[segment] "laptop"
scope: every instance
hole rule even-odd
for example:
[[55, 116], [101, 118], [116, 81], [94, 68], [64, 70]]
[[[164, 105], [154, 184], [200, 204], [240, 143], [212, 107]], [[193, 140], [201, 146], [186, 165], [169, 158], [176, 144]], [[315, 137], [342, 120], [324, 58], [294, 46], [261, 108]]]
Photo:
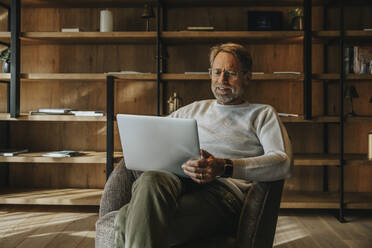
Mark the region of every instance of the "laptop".
[[153, 170], [163, 170], [174, 173], [180, 176], [188, 177], [181, 168], [182, 164], [191, 158], [200, 158], [200, 150], [197, 125], [196, 120], [153, 116], [117, 114], [117, 121], [126, 167], [129, 169], [144, 171]]

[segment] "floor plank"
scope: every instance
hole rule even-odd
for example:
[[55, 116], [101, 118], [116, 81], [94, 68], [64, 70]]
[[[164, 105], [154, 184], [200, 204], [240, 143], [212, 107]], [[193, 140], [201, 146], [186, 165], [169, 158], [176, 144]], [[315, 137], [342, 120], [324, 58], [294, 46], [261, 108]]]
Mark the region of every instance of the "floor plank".
[[[3, 248], [52, 248], [60, 247], [67, 248], [94, 248], [95, 227], [95, 223], [98, 217], [98, 208], [88, 207], [28, 206], [9, 206], [0, 206], [0, 247]], [[346, 215], [347, 223], [340, 223], [335, 216], [334, 212], [330, 212], [325, 210], [291, 210], [285, 209], [280, 212], [274, 243], [274, 248], [326, 248], [331, 247], [364, 248], [368, 248], [372, 247], [372, 216], [371, 212], [352, 212]]]

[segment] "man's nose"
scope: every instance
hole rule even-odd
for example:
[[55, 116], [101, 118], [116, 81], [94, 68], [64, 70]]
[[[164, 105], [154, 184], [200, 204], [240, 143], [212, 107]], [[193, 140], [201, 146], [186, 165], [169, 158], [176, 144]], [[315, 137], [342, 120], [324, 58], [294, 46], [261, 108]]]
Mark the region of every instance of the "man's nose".
[[229, 74], [224, 71], [222, 71], [220, 76], [219, 79], [220, 82], [228, 82], [229, 80]]

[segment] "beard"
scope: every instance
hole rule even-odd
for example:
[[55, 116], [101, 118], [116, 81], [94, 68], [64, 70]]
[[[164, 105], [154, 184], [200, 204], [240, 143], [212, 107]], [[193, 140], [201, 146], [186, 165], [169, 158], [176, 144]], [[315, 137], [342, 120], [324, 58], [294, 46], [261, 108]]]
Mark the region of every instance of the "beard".
[[[239, 98], [242, 96], [244, 91], [243, 91], [242, 87], [238, 87], [236, 88], [229, 86], [231, 85], [219, 84], [212, 84], [211, 87], [211, 89], [218, 103], [226, 104], [230, 103]], [[224, 90], [226, 92], [222, 92], [218, 89], [216, 88], [220, 88]]]

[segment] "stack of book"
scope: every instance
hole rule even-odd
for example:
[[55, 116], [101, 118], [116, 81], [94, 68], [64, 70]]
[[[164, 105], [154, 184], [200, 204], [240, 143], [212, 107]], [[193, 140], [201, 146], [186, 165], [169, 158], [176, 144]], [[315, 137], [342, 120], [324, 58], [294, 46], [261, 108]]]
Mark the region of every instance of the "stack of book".
[[30, 111], [30, 115], [66, 115], [85, 116], [103, 116], [105, 112], [101, 111], [87, 111], [75, 110], [67, 108], [41, 108], [36, 111]]

